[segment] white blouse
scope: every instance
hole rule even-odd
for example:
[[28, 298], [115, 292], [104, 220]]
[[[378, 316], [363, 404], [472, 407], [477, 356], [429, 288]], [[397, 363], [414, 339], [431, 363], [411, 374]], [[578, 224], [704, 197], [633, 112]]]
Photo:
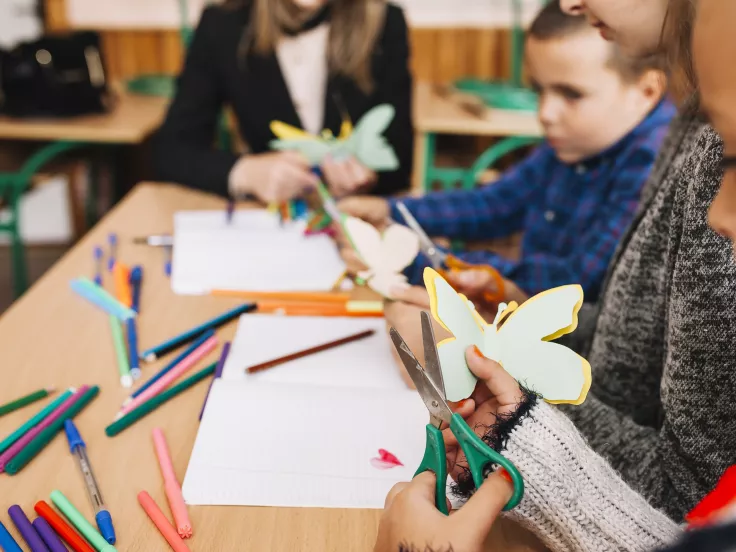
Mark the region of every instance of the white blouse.
[[324, 109], [328, 70], [327, 63], [327, 49], [329, 34], [329, 23], [324, 23], [313, 29], [294, 36], [286, 36], [281, 39], [276, 49], [276, 55], [290, 95], [304, 130], [313, 134], [319, 134], [323, 128]]

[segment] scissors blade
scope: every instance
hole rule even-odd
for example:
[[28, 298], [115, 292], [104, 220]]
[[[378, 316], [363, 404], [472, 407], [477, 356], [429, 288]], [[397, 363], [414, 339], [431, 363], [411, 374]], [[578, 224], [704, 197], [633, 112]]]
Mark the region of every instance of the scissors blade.
[[439, 250], [435, 244], [424, 231], [421, 226], [408, 209], [401, 201], [397, 201], [396, 206], [410, 229], [418, 236], [422, 252], [429, 258], [434, 268], [437, 269], [441, 268], [444, 262], [445, 255]]
[[395, 328], [390, 328], [390, 335], [393, 343], [405, 367], [430, 414], [431, 423], [439, 428], [441, 421], [450, 424], [452, 413], [444, 398], [443, 394], [439, 391], [434, 383], [424, 370], [401, 336]]
[[423, 341], [425, 363], [424, 370], [431, 379], [439, 392], [445, 397], [445, 386], [436, 344], [434, 330], [431, 319], [430, 314], [425, 311], [420, 312]]

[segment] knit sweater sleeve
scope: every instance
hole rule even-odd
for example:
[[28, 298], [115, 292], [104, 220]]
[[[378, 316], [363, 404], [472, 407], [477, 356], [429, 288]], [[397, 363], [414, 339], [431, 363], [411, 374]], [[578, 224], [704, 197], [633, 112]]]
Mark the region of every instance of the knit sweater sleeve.
[[609, 464], [592, 450], [570, 420], [556, 408], [539, 400], [525, 417], [512, 429], [505, 444], [504, 456], [514, 463], [524, 477], [525, 491], [523, 501], [507, 515], [537, 535], [552, 552], [576, 550], [595, 551], [646, 551], [663, 546], [675, 540], [681, 531], [665, 514], [651, 507], [644, 498], [629, 487]]

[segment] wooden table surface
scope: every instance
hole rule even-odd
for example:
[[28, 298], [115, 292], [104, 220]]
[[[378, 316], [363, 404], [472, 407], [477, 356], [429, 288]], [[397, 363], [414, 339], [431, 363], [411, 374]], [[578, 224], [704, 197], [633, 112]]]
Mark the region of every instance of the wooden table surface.
[[492, 136], [541, 136], [542, 131], [535, 113], [487, 108], [480, 114], [474, 114], [465, 109], [450, 95], [443, 95], [436, 86], [429, 83], [420, 82], [415, 85], [414, 96], [414, 123], [416, 132], [427, 133]]
[[13, 119], [6, 117], [0, 117], [0, 139], [15, 140], [32, 140], [43, 141], [66, 140], [95, 143], [138, 144], [147, 138], [160, 124], [165, 116], [169, 101], [168, 98], [138, 95], [120, 91], [116, 105], [109, 114], [81, 116], [69, 119]]
[[[119, 536], [118, 551], [147, 551], [168, 549], [136, 501], [137, 492], [147, 490], [167, 514], [168, 509], [152, 443], [151, 429], [162, 426], [166, 434], [177, 474], [182, 482], [198, 428], [197, 418], [208, 385], [204, 381], [116, 437], [110, 439], [103, 433], [128, 393], [120, 387], [107, 317], [70, 292], [70, 279], [93, 274], [92, 246], [105, 244], [108, 233], [117, 232], [119, 241], [118, 259], [128, 264], [143, 264], [144, 271], [139, 328], [141, 350], [232, 307], [240, 301], [228, 298], [175, 296], [163, 271], [162, 250], [131, 244], [134, 236], [172, 231], [173, 213], [185, 209], [224, 209], [224, 200], [170, 185], [144, 184], [137, 186], [128, 196], [0, 318], [0, 404], [45, 386], [101, 385], [101, 393], [76, 419]], [[252, 507], [189, 507], [195, 536], [187, 542], [192, 551], [371, 551], [381, 511]], [[0, 520], [16, 534], [6, 512], [16, 502], [31, 516], [36, 500], [49, 500], [50, 491], [59, 489], [90, 519], [94, 518], [78, 469], [61, 434], [17, 476], [0, 475]], [[500, 523], [494, 533], [492, 550], [539, 550], [533, 538], [514, 527]], [[7, 435], [41, 407], [37, 404], [0, 418], [0, 435]], [[233, 338], [235, 322], [217, 332], [221, 340]], [[144, 367], [144, 377], [150, 376], [162, 362]], [[215, 361], [219, 349], [204, 361]], [[105, 274], [106, 287], [112, 279]]]

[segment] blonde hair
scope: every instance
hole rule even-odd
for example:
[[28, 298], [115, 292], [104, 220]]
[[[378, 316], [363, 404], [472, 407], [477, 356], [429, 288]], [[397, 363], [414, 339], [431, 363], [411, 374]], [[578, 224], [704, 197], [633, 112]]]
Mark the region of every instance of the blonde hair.
[[[373, 89], [374, 84], [372, 76], [372, 55], [384, 23], [386, 8], [386, 0], [330, 0], [330, 33], [327, 52], [328, 66], [331, 75], [341, 75], [352, 79], [364, 93], [370, 93]], [[245, 30], [240, 46], [240, 54], [243, 58], [250, 54], [269, 55], [273, 53], [279, 40], [285, 32], [296, 31], [311, 15], [291, 0], [228, 0], [225, 5], [231, 7], [249, 7], [251, 14], [249, 27]]]

